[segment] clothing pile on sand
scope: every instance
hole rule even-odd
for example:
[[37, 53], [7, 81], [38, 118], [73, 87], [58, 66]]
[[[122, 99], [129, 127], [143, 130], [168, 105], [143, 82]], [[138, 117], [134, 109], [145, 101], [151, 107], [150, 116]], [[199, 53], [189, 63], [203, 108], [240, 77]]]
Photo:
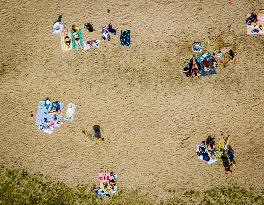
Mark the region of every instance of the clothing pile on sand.
[[[66, 23], [62, 23], [62, 16], [60, 16], [57, 21], [53, 24], [52, 29], [54, 33], [62, 35], [61, 36], [61, 40], [62, 50], [64, 51], [68, 51], [72, 49], [82, 49], [87, 50], [93, 48], [99, 48], [100, 44], [100, 42], [99, 38], [94, 38], [84, 39], [82, 29], [77, 25], [73, 25], [71, 26]], [[102, 27], [101, 27], [100, 31], [102, 39], [110, 41], [112, 33], [115, 37], [117, 34], [117, 29], [113, 28], [112, 24], [111, 23], [107, 25]], [[130, 47], [130, 30], [126, 28], [123, 32], [121, 29], [120, 38], [120, 43], [122, 46], [126, 46]], [[95, 30], [92, 23], [88, 22], [84, 24], [83, 28], [89, 33], [94, 32]]]
[[109, 197], [113, 194], [117, 192], [117, 174], [112, 173], [114, 172], [109, 172], [107, 169], [106, 171], [102, 171], [98, 174], [99, 186], [96, 191], [96, 194], [101, 197], [105, 195], [105, 196]]
[[[40, 130], [46, 133], [51, 134], [53, 133], [54, 129], [59, 127], [63, 122], [62, 113], [63, 108], [63, 104], [58, 101], [56, 101], [52, 102], [48, 96], [45, 100], [41, 100], [38, 105], [37, 112], [37, 114], [35, 120], [36, 125], [38, 125], [39, 129]], [[69, 104], [67, 108], [66, 114], [64, 119], [67, 121], [72, 121], [75, 112], [76, 106], [74, 103], [69, 103]]]
[[207, 139], [200, 144], [196, 145], [196, 155], [197, 153], [199, 159], [205, 161], [209, 164], [212, 164], [218, 161], [218, 160], [222, 160], [227, 174], [232, 171], [231, 170], [231, 166], [235, 164], [234, 157], [235, 156], [234, 151], [229, 142], [229, 136], [225, 137], [224, 139], [222, 132], [221, 135], [221, 139], [218, 139], [217, 144], [214, 136], [208, 135]]

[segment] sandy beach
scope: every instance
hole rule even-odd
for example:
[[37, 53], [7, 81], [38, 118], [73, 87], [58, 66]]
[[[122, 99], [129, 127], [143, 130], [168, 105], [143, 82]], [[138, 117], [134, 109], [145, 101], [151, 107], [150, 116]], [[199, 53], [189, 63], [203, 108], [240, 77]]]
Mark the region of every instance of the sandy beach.
[[[2, 25], [0, 31], [1, 40], [0, 49], [0, 165], [23, 168], [31, 172], [40, 172], [63, 181], [70, 185], [97, 181], [97, 174], [101, 167], [116, 171], [119, 178], [119, 187], [123, 189], [140, 189], [159, 198], [168, 197], [170, 189], [185, 189], [203, 190], [219, 186], [237, 185], [245, 187], [264, 188], [264, 150], [263, 143], [264, 91], [263, 59], [264, 41], [263, 36], [247, 36], [245, 22], [247, 14], [258, 7], [257, 1], [247, 0], [233, 1], [230, 7], [226, 1], [180, 0], [81, 1], [54, 1], [17, 1], [11, 0], [0, 3]], [[237, 63], [218, 67], [216, 75], [202, 78], [198, 80], [187, 78], [180, 72], [191, 55], [191, 45], [195, 40], [212, 49], [217, 49], [222, 46], [231, 46], [237, 55]], [[198, 159], [195, 153], [195, 145], [205, 139], [208, 134], [214, 134], [219, 137], [219, 129], [231, 136], [231, 142], [236, 152], [236, 165], [231, 176], [224, 176], [224, 168], [221, 162], [209, 166]], [[36, 114], [38, 102], [48, 96], [54, 101], [61, 101], [65, 107], [72, 101], [78, 106], [73, 123], [66, 122], [50, 135], [39, 131], [30, 116], [31, 113]], [[86, 22], [91, 22], [96, 30], [93, 34], [83, 31], [84, 38], [97, 37], [101, 40], [100, 48], [88, 50], [72, 50], [68, 52], [61, 52], [60, 36], [52, 33], [52, 25], [60, 14], [64, 23], [82, 25]], [[109, 41], [102, 41], [99, 29], [111, 22], [119, 33]], [[82, 131], [92, 132], [93, 124], [100, 124], [106, 141], [91, 141]], [[131, 48], [120, 47], [119, 32], [126, 28], [131, 29]], [[264, 8], [264, 1], [259, 2]]]

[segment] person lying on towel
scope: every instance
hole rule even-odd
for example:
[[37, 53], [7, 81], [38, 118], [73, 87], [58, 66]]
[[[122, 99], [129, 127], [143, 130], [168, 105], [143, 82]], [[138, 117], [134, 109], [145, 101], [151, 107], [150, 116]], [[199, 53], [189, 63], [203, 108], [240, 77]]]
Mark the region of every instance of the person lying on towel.
[[70, 42], [71, 42], [69, 37], [70, 36], [66, 35], [64, 41], [65, 39], [65, 44], [69, 47], [70, 46]]
[[73, 25], [72, 28], [75, 40], [78, 45], [79, 45], [80, 41], [80, 39], [78, 33], [79, 27], [75, 25]]

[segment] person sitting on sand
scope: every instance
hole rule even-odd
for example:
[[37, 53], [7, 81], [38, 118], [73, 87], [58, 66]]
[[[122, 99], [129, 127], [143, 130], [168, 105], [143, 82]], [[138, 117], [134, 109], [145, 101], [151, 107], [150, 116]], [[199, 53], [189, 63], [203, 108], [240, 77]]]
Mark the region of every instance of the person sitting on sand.
[[215, 57], [215, 53], [213, 53], [210, 59], [210, 67], [216, 68], [217, 64], [217, 61]]
[[204, 71], [209, 71], [210, 62], [209, 58], [204, 58], [202, 61], [202, 63], [204, 67]]
[[45, 100], [45, 106], [47, 110], [48, 110], [51, 104], [50, 98], [47, 97]]
[[85, 23], [84, 26], [84, 28], [88, 30], [89, 32], [93, 32], [94, 30], [93, 25], [90, 23]]
[[101, 29], [102, 37], [105, 41], [107, 39], [109, 42], [110, 40], [109, 28], [106, 26]]

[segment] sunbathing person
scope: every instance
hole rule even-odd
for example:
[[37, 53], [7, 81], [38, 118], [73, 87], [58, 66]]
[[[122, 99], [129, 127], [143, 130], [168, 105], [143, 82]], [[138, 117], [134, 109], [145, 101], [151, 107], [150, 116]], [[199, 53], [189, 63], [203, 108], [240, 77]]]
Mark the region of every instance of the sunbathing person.
[[75, 25], [73, 25], [72, 28], [74, 37], [77, 44], [79, 45], [80, 41], [80, 39], [78, 33], [79, 27]]
[[204, 58], [202, 61], [202, 63], [204, 67], [204, 71], [209, 71], [210, 61], [208, 58]]
[[201, 71], [199, 64], [194, 57], [192, 60], [191, 75], [194, 76], [198, 77], [199, 79], [200, 73], [200, 69]]
[[64, 39], [65, 40], [65, 44], [69, 47], [70, 45], [70, 41], [71, 43], [69, 36], [67, 34]]

